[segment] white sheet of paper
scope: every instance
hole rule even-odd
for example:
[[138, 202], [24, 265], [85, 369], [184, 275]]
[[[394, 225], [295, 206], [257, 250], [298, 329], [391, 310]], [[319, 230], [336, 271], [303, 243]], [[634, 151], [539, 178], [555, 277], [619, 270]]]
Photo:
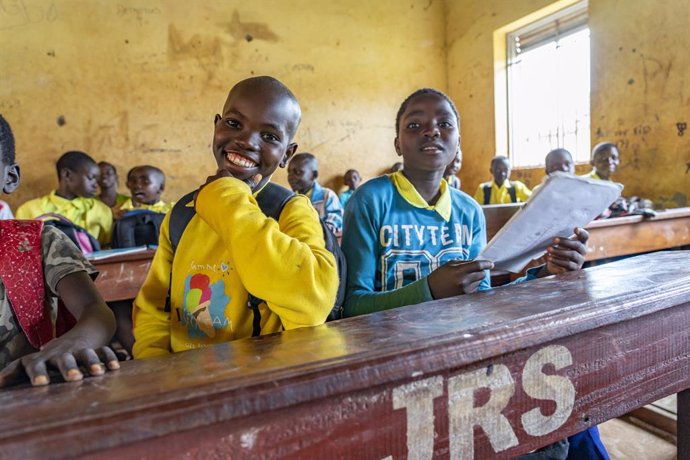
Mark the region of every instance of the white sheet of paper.
[[496, 269], [517, 273], [530, 261], [543, 255], [547, 248], [555, 237], [567, 237], [573, 235], [574, 227], [584, 227], [599, 215], [620, 196], [623, 186], [614, 182], [590, 179], [555, 172], [535, 191], [522, 209], [515, 214], [495, 235], [477, 258], [493, 261]]

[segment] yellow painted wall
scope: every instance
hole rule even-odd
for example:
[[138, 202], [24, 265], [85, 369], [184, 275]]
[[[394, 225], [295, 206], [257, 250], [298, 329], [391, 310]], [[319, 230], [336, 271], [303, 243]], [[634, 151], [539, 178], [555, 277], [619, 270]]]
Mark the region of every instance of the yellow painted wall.
[[[171, 200], [201, 184], [215, 169], [210, 147], [214, 114], [221, 109], [228, 90], [237, 80], [253, 75], [270, 74], [282, 80], [295, 92], [303, 108], [303, 122], [296, 138], [302, 148], [320, 156], [323, 182], [338, 186], [337, 177], [353, 166], [366, 178], [377, 174], [397, 160], [393, 147], [395, 112], [404, 97], [419, 86], [446, 87], [444, 3], [438, 0], [380, 0], [374, 1], [268, 0], [215, 2], [180, 0], [10, 0], [0, 3], [0, 112], [9, 120], [15, 132], [23, 182], [18, 192], [7, 198], [14, 207], [25, 200], [45, 193], [56, 185], [54, 162], [67, 149], [82, 149], [98, 160], [107, 159], [118, 167], [122, 184], [127, 168], [144, 162], [160, 166], [168, 174], [168, 186], [164, 198]], [[286, 185], [283, 171], [275, 179]]]
[[[603, 140], [619, 142], [622, 158], [621, 168], [615, 178], [626, 185], [625, 196], [639, 195], [653, 199], [658, 205], [670, 207], [687, 206], [690, 193], [690, 131], [679, 137], [676, 122], [690, 122], [690, 55], [685, 50], [685, 43], [690, 42], [690, 9], [686, 0], [589, 0], [589, 13], [592, 53], [592, 114], [592, 145]], [[494, 31], [552, 3], [548, 0], [447, 0], [448, 91], [458, 105], [462, 120], [463, 169], [460, 174], [465, 191], [473, 192], [478, 184], [490, 178], [488, 171], [490, 160], [497, 153], [495, 141], [493, 35]], [[543, 178], [543, 169], [513, 170], [513, 177], [534, 186]], [[578, 172], [583, 173], [590, 169], [588, 165], [579, 165]]]
[[590, 25], [592, 32], [592, 144], [605, 140], [613, 140], [619, 144], [622, 157], [621, 169], [615, 178], [626, 185], [625, 194], [649, 197], [663, 206], [672, 207], [690, 206], [690, 130], [679, 136], [678, 122], [690, 123], [690, 53], [686, 50], [690, 39], [690, 3], [686, 0], [590, 0]]

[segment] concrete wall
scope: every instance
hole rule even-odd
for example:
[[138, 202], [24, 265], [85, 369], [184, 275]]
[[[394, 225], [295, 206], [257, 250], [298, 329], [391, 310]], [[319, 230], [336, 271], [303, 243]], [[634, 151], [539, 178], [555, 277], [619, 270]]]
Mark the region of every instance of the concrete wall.
[[[357, 167], [364, 177], [373, 177], [398, 159], [393, 149], [395, 112], [404, 97], [419, 86], [446, 87], [444, 5], [441, 1], [410, 0], [403, 3], [395, 0], [325, 2], [321, 0], [192, 2], [185, 0], [15, 0], [0, 3], [0, 112], [10, 121], [17, 139], [18, 159], [23, 169], [23, 186], [8, 199], [13, 206], [55, 187], [54, 161], [67, 149], [82, 149], [98, 160], [106, 159], [118, 166], [123, 190], [126, 171], [135, 164], [150, 163], [165, 169], [169, 182], [164, 198], [171, 200], [201, 184], [216, 169], [210, 149], [214, 114], [220, 111], [229, 89], [237, 80], [253, 75], [270, 74], [284, 81], [296, 94], [303, 108], [303, 122], [296, 138], [301, 147], [322, 158], [321, 173], [325, 183], [340, 186], [339, 178], [348, 168]], [[286, 175], [281, 171], [275, 179], [286, 185]]]
[[[687, 206], [690, 193], [690, 131], [680, 136], [676, 124], [690, 119], [690, 57], [683, 44], [690, 42], [690, 11], [687, 0], [589, 0], [592, 59], [591, 75], [592, 83], [592, 145], [603, 140], [619, 142], [622, 158], [621, 168], [614, 178], [626, 185], [625, 196], [639, 195], [653, 199], [658, 205], [670, 207]], [[449, 92], [457, 104], [462, 117], [462, 144], [465, 155], [461, 176], [465, 191], [473, 192], [480, 182], [491, 179], [488, 172], [490, 159], [497, 153], [506, 154], [496, 146], [494, 111], [494, 67], [493, 32], [533, 12], [553, 4], [548, 0], [448, 0], [447, 32]], [[514, 170], [513, 177], [524, 181], [533, 186], [543, 178], [543, 168]], [[589, 171], [589, 165], [578, 165], [578, 173]]]

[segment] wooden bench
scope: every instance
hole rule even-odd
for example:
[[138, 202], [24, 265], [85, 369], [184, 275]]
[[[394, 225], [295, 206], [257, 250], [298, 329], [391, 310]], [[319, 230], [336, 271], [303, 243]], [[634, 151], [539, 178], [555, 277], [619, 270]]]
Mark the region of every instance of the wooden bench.
[[679, 459], [690, 457], [690, 251], [675, 251], [652, 254], [492, 291], [417, 305], [252, 339], [247, 339], [150, 360], [125, 362], [119, 372], [73, 384], [59, 384], [41, 388], [16, 388], [1, 392], [0, 447], [7, 458], [62, 458], [80, 456], [91, 458], [274, 458], [278, 457], [395, 459], [404, 457], [507, 458], [525, 453], [679, 391]]

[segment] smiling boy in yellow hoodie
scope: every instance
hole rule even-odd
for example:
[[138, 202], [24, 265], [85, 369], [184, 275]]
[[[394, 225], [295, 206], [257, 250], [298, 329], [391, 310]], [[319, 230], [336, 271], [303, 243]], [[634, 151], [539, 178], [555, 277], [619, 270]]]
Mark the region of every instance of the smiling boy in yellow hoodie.
[[[261, 193], [276, 168], [285, 166], [298, 147], [292, 141], [301, 117], [301, 110], [293, 94], [279, 81], [270, 77], [254, 77], [240, 82], [230, 90], [222, 115], [216, 115], [212, 150], [219, 169], [200, 189], [192, 203], [196, 212], [187, 225], [173, 254], [169, 230], [170, 213], [163, 222], [158, 250], [146, 280], [134, 303], [133, 314], [135, 343], [133, 351], [135, 358], [155, 356], [252, 336], [255, 317], [248, 305], [249, 294], [265, 300], [259, 305], [261, 334], [323, 323], [333, 306], [338, 286], [338, 275], [334, 256], [326, 249], [319, 218], [306, 196], [295, 196], [285, 204], [278, 221], [265, 216], [257, 204], [255, 196]], [[166, 309], [166, 297], [170, 288], [170, 306]]]

